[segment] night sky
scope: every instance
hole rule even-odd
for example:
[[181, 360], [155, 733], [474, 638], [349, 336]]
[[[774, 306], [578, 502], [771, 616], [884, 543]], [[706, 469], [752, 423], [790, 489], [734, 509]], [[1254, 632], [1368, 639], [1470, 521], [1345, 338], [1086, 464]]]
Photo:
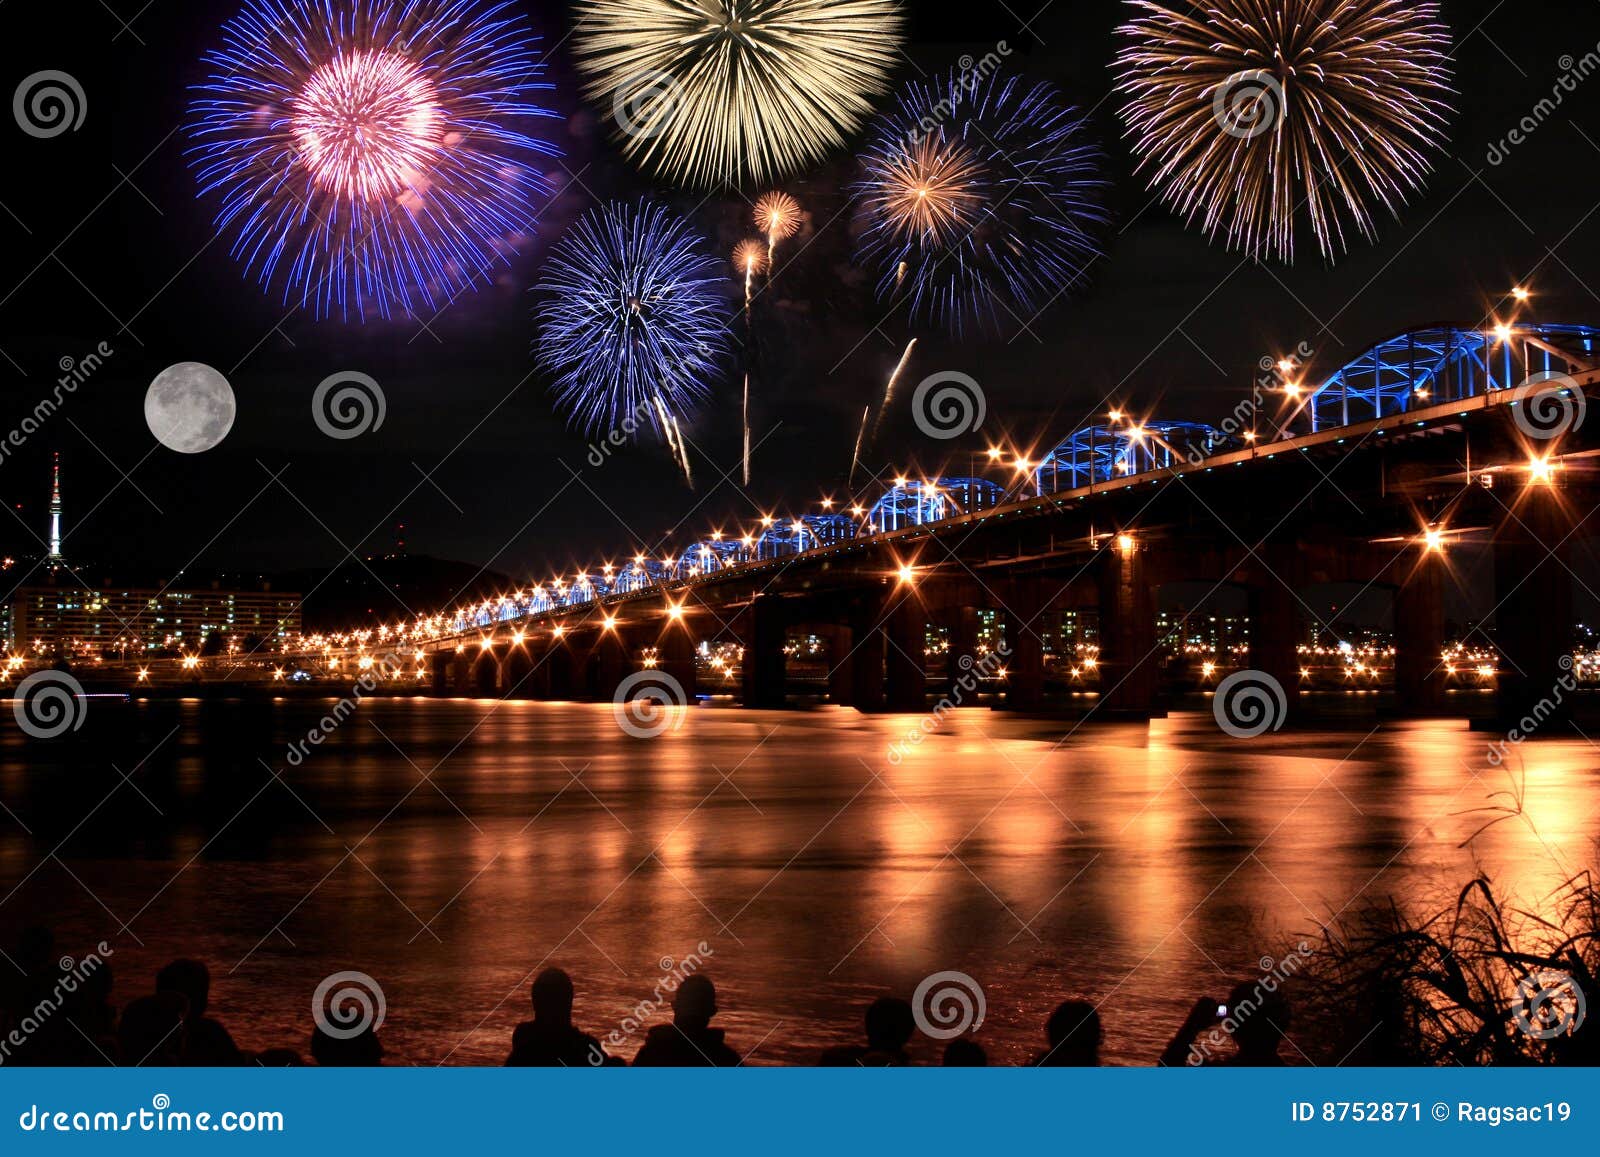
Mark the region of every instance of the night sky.
[[[761, 320], [755, 479], [748, 493], [734, 484], [738, 454], [737, 385], [731, 374], [689, 435], [702, 450], [692, 494], [661, 447], [645, 444], [591, 467], [585, 438], [567, 431], [531, 361], [533, 285], [551, 239], [599, 200], [654, 191], [688, 213], [719, 255], [750, 234], [747, 200], [764, 189], [686, 197], [640, 176], [613, 148], [601, 118], [582, 101], [565, 49], [566, 5], [526, 4], [552, 51], [550, 105], [568, 118], [551, 127], [567, 156], [548, 173], [564, 189], [544, 210], [540, 237], [493, 286], [460, 298], [424, 329], [414, 321], [319, 322], [260, 292], [217, 240], [182, 154], [186, 92], [233, 4], [165, 0], [11, 1], [0, 6], [5, 92], [41, 68], [71, 72], [88, 94], [81, 130], [40, 141], [3, 122], [7, 175], [0, 179], [0, 358], [8, 430], [50, 390], [60, 363], [107, 343], [114, 354], [45, 427], [0, 464], [0, 496], [23, 520], [0, 518], [0, 546], [18, 557], [41, 551], [51, 450], [61, 451], [67, 476], [67, 554], [103, 570], [217, 568], [275, 571], [335, 564], [349, 552], [385, 554], [401, 521], [411, 551], [540, 577], [654, 544], [687, 517], [680, 543], [717, 524], [730, 528], [842, 489], [862, 405], [877, 398], [908, 331], [873, 300], [871, 277], [850, 264], [854, 238], [843, 189], [854, 173], [848, 153], [784, 186], [812, 218]], [[1600, 5], [1591, 0], [1444, 4], [1455, 37], [1459, 115], [1427, 189], [1370, 245], [1361, 240], [1332, 268], [1304, 244], [1296, 266], [1258, 265], [1221, 248], [1153, 202], [1133, 172], [1110, 88], [1114, 28], [1127, 9], [1112, 0], [976, 0], [948, 5], [911, 3], [913, 42], [898, 81], [1008, 41], [1016, 69], [1052, 82], [1087, 111], [1108, 154], [1116, 225], [1088, 286], [1020, 331], [959, 343], [924, 334], [909, 380], [948, 368], [976, 376], [989, 399], [989, 424], [954, 454], [961, 467], [991, 440], [1043, 448], [1115, 400], [1164, 417], [1217, 422], [1246, 394], [1260, 358], [1309, 343], [1317, 380], [1382, 337], [1432, 321], [1476, 325], [1514, 283], [1534, 287], [1537, 320], [1600, 323], [1600, 76], [1592, 76], [1501, 165], [1490, 165], [1487, 150], [1554, 88], [1566, 54], [1580, 58], [1600, 46]], [[189, 457], [160, 448], [142, 420], [145, 388], [163, 366], [192, 359], [219, 367], [239, 396], [238, 422], [219, 449]], [[310, 396], [320, 379], [346, 368], [376, 377], [388, 398], [383, 429], [346, 443], [327, 439], [312, 422]], [[874, 462], [934, 469], [952, 446], [919, 437], [904, 393], [880, 436]]]

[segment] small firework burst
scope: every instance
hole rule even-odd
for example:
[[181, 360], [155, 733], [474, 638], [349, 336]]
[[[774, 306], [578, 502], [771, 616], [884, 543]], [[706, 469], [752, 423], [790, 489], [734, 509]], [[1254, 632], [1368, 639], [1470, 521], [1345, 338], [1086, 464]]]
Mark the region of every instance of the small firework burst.
[[997, 327], [1006, 319], [1023, 325], [1065, 290], [1081, 282], [1099, 251], [1099, 235], [1106, 222], [1100, 150], [1088, 137], [1082, 117], [1045, 84], [1018, 78], [954, 73], [909, 85], [902, 91], [896, 109], [876, 122], [862, 161], [862, 175], [853, 192], [866, 224], [859, 259], [877, 269], [880, 298], [909, 302], [913, 319], [937, 322], [958, 335], [974, 324]]

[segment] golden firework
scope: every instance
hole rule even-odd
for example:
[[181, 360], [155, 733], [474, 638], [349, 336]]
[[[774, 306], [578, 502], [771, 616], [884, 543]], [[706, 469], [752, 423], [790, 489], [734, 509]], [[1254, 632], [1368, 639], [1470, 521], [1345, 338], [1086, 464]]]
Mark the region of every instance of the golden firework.
[[1135, 0], [1141, 14], [1121, 28], [1119, 89], [1128, 99], [1122, 113], [1153, 191], [1191, 223], [1198, 219], [1206, 233], [1254, 256], [1292, 260], [1297, 221], [1307, 221], [1325, 259], [1347, 249], [1346, 226], [1373, 240], [1375, 211], [1396, 212], [1431, 173], [1449, 112], [1450, 39], [1436, 3], [1405, 0], [1212, 0], [1166, 7], [1147, 0]]
[[765, 272], [767, 259], [767, 246], [764, 242], [752, 239], [740, 242], [734, 249], [732, 257], [733, 265], [740, 274], [748, 279], [753, 276]]
[[861, 126], [899, 57], [904, 21], [896, 0], [578, 0], [574, 45], [578, 64], [586, 79], [585, 93], [615, 117], [624, 152], [639, 165], [682, 184], [699, 187], [777, 179], [822, 159]]
[[761, 233], [768, 237], [770, 243], [790, 238], [798, 232], [801, 226], [802, 211], [798, 202], [788, 194], [778, 190], [765, 195], [756, 202], [754, 209], [755, 222]]

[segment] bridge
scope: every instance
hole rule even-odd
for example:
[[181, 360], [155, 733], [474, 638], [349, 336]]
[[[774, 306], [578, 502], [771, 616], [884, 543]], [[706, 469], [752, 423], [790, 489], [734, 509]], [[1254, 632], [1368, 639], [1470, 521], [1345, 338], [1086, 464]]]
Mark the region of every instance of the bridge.
[[[1432, 714], [1445, 705], [1445, 590], [1456, 581], [1451, 548], [1473, 541], [1493, 551], [1499, 714], [1515, 720], [1550, 696], [1571, 667], [1574, 544], [1589, 533], [1598, 423], [1583, 422], [1589, 394], [1600, 381], [1600, 327], [1519, 323], [1480, 329], [1439, 324], [1384, 340], [1315, 386], [1297, 380], [1297, 358], [1274, 364], [1249, 399], [1217, 426], [1144, 421], [1116, 412], [1039, 455], [988, 449], [1005, 483], [969, 475], [897, 480], [870, 501], [763, 519], [740, 535], [712, 534], [669, 557], [633, 557], [406, 624], [326, 641], [327, 652], [370, 668], [377, 653], [415, 654], [418, 667], [404, 671], [440, 693], [609, 700], [654, 682], [682, 700], [704, 689], [736, 689], [748, 707], [783, 706], [796, 639], [821, 641], [829, 700], [868, 711], [927, 711], [930, 693], [972, 703], [977, 681], [1003, 687], [1008, 706], [1033, 711], [1047, 706], [1047, 653], [1062, 646], [1064, 621], [1095, 624], [1093, 645], [1075, 651], [1097, 686], [1096, 716], [1145, 719], [1162, 709], [1162, 655], [1154, 604], [1160, 586], [1180, 582], [1241, 589], [1249, 607], [1248, 654], [1238, 662], [1283, 687], [1293, 715], [1305, 675], [1297, 649], [1302, 621], [1317, 621], [1304, 589], [1329, 582], [1388, 589], [1394, 601], [1394, 699], [1400, 712]], [[929, 633], [943, 642], [930, 663]]]

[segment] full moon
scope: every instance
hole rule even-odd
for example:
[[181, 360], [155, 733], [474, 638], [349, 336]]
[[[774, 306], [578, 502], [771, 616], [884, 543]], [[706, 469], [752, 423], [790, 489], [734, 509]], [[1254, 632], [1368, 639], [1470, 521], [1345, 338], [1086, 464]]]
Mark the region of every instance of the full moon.
[[166, 447], [185, 454], [201, 453], [217, 446], [231, 430], [236, 414], [236, 400], [230, 384], [219, 371], [203, 363], [185, 362], [169, 366], [153, 380], [147, 391], [144, 406], [146, 421], [152, 433]]

